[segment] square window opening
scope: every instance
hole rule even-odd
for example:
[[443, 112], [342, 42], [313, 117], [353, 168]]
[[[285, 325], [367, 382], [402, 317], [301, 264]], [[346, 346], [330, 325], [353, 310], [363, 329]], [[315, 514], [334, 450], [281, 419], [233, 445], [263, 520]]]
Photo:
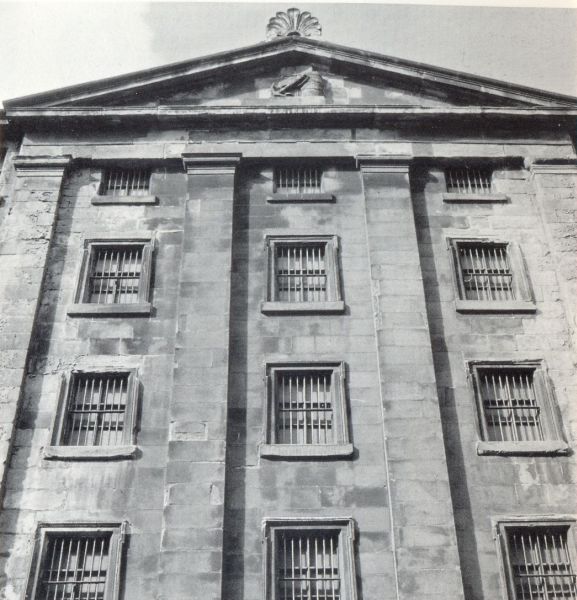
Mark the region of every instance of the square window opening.
[[479, 301], [508, 301], [516, 299], [513, 281], [513, 274], [508, 253], [508, 245], [504, 243], [471, 242], [471, 243], [460, 242], [457, 246], [460, 280], [462, 284], [463, 299]]
[[326, 244], [320, 243], [290, 245], [280, 244], [276, 246], [274, 261], [276, 296], [279, 301], [290, 302], [320, 302], [329, 300], [328, 291], [327, 268], [325, 257]]
[[353, 542], [354, 533], [352, 518], [342, 519], [312, 519], [308, 520], [290, 519], [267, 519], [264, 524], [266, 577], [265, 600], [357, 600]]
[[305, 457], [342, 457], [349, 456], [354, 452], [349, 436], [344, 378], [345, 366], [341, 363], [291, 364], [267, 365], [267, 383], [264, 444], [261, 448], [261, 456]]
[[334, 401], [333, 370], [319, 370], [307, 371], [276, 371], [275, 376], [275, 407], [275, 421], [274, 442], [280, 444], [312, 445], [333, 444], [337, 442], [335, 434], [334, 421]]
[[69, 395], [62, 432], [61, 445], [68, 446], [115, 446], [128, 442], [127, 437], [131, 432], [132, 391], [131, 393], [132, 381], [129, 373], [76, 373], [71, 376]]
[[338, 241], [336, 236], [304, 236], [300, 237], [266, 237], [268, 266], [267, 295], [262, 308], [263, 312], [325, 312], [329, 313], [343, 312], [345, 307], [341, 297], [340, 281], [338, 265]]
[[506, 538], [508, 563], [512, 592], [514, 600], [577, 600], [577, 583], [574, 562], [568, 538], [570, 527], [566, 526], [520, 527], [506, 527]]
[[93, 524], [87, 525], [75, 523], [74, 524], [52, 525], [41, 524], [37, 532], [25, 598], [31, 600], [50, 600], [58, 598], [73, 600], [117, 600], [119, 589], [119, 576], [122, 560], [122, 548], [125, 537], [127, 523], [107, 524]]
[[478, 454], [533, 454], [550, 455], [567, 454], [569, 447], [564, 436], [552, 389], [543, 364], [539, 361], [530, 361], [518, 363], [475, 362], [470, 365], [479, 425], [480, 440], [477, 444]]
[[144, 244], [127, 246], [119, 245], [100, 245], [93, 247], [91, 256], [85, 302], [99, 304], [131, 304], [138, 303], [140, 296], [144, 249]]
[[534, 381], [534, 369], [520, 368], [480, 368], [477, 372], [477, 378], [487, 441], [542, 441], [548, 437], [544, 427], [542, 401], [538, 399]]
[[292, 530], [277, 531], [277, 543], [276, 570], [275, 578], [277, 586], [277, 600], [341, 600], [342, 594], [341, 569], [339, 551], [339, 531], [315, 530], [306, 531]]

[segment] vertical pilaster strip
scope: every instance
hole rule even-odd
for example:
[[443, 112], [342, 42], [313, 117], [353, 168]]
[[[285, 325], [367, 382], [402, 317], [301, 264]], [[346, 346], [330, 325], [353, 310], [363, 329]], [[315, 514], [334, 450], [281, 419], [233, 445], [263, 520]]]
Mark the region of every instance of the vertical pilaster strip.
[[560, 294], [570, 330], [573, 347], [577, 349], [577, 280], [575, 276], [577, 269], [577, 162], [573, 160], [552, 162], [534, 162], [531, 166], [531, 170], [538, 209], [541, 215], [547, 242], [552, 253], [552, 265], [556, 270]]
[[395, 555], [397, 593], [399, 600], [428, 599], [458, 600], [463, 598], [463, 592], [442, 429], [426, 310], [426, 302], [420, 266], [419, 251], [409, 181], [409, 156], [385, 157], [359, 156], [356, 160], [362, 175], [366, 207], [366, 225], [372, 285], [375, 332], [380, 373], [383, 411], [384, 449], [388, 480], [393, 551]]
[[28, 353], [33, 342], [33, 333], [36, 316], [41, 300], [41, 293], [50, 245], [54, 229], [64, 173], [71, 160], [70, 156], [47, 156], [37, 157], [19, 156], [13, 160], [16, 176], [10, 212], [3, 221], [0, 230], [0, 503], [4, 494], [6, 468], [10, 457], [22, 391]]
[[177, 339], [175, 353], [174, 387], [170, 407], [169, 454], [167, 469], [161, 560], [161, 589], [166, 600], [187, 600], [192, 597], [213, 600], [220, 599], [222, 580], [227, 398], [228, 392], [230, 296], [235, 175], [241, 156], [237, 154], [184, 154], [183, 159], [188, 178], [188, 196], [185, 215], [182, 267], [179, 278]]

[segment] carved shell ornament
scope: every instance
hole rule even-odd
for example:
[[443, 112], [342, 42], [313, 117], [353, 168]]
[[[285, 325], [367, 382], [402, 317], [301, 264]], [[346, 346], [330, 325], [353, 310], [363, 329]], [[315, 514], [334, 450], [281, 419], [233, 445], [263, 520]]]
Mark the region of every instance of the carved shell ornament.
[[320, 36], [322, 32], [321, 26], [317, 18], [313, 17], [309, 11], [302, 12], [296, 8], [291, 8], [284, 12], [277, 12], [275, 16], [270, 19], [266, 31], [266, 40], [272, 40], [279, 37], [304, 36], [302, 37]]

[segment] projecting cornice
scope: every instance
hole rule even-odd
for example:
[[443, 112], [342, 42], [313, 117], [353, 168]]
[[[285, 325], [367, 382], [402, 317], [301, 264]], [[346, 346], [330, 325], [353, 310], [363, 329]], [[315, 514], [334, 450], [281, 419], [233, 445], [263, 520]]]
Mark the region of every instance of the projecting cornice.
[[464, 107], [374, 106], [328, 105], [286, 105], [280, 106], [180, 106], [137, 107], [93, 107], [15, 108], [5, 110], [9, 120], [20, 119], [32, 120], [46, 118], [70, 119], [131, 118], [146, 120], [169, 120], [173, 118], [190, 118], [191, 120], [211, 117], [281, 117], [288, 118], [306, 115], [317, 116], [339, 116], [364, 118], [369, 117], [418, 117], [422, 118], [457, 117], [547, 117], [557, 118], [577, 116], [577, 107]]

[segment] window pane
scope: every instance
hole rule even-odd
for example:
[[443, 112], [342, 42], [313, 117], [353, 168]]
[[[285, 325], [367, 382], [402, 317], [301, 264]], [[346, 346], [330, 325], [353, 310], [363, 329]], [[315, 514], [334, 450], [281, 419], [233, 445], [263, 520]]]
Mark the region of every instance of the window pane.
[[296, 245], [292, 246], [281, 244], [276, 246], [275, 269], [277, 300], [288, 302], [311, 302], [327, 300], [327, 278], [325, 260], [325, 252], [326, 244]]
[[513, 277], [508, 258], [506, 244], [478, 243], [458, 243], [459, 267], [461, 271], [464, 290], [465, 299], [470, 300], [493, 301], [514, 300], [513, 284], [512, 279]]
[[62, 444], [70, 446], [110, 446], [122, 444], [124, 431], [128, 398], [128, 374], [76, 374], [73, 378]]
[[282, 531], [278, 533], [277, 544], [277, 570], [276, 579], [279, 600], [339, 600], [341, 596], [341, 583], [339, 565], [339, 533], [334, 531]]
[[46, 545], [36, 600], [104, 600], [107, 574], [109, 570], [109, 557], [110, 535], [47, 535]]
[[138, 302], [140, 281], [142, 269], [143, 246], [126, 246], [96, 247], [93, 252], [88, 285], [89, 291], [88, 301], [92, 303], [105, 304], [130, 304]]
[[567, 544], [567, 528], [557, 527], [541, 528], [519, 528], [508, 531], [509, 552], [516, 600], [538, 600], [577, 599], [576, 579]]
[[102, 184], [101, 193], [116, 196], [138, 196], [147, 195], [149, 191], [150, 169], [142, 169], [134, 168], [132, 169], [109, 169], [105, 171]]
[[462, 167], [455, 167], [446, 169], [445, 174], [446, 180], [447, 192], [452, 193], [477, 194], [490, 194], [492, 190], [492, 169], [485, 167], [476, 167], [464, 166]]
[[333, 401], [332, 371], [326, 370], [316, 370], [308, 372], [303, 371], [285, 372], [276, 373], [276, 444], [293, 444], [297, 445], [308, 444], [318, 445], [335, 443]]
[[317, 167], [308, 167], [301, 166], [297, 167], [277, 167], [274, 172], [275, 190], [284, 193], [296, 193], [300, 194], [311, 193], [317, 193], [321, 191], [321, 186], [322, 170]]
[[482, 408], [487, 430], [488, 441], [532, 441], [545, 439], [542, 423], [542, 409], [537, 400], [533, 379], [534, 372], [527, 369], [481, 369], [479, 373], [480, 389]]

